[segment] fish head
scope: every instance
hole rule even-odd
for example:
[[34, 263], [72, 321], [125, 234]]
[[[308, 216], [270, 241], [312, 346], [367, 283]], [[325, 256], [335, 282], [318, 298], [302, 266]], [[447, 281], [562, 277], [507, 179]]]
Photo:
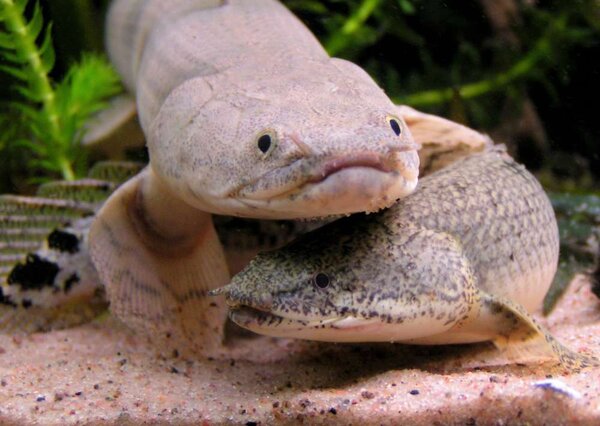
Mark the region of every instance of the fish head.
[[[151, 163], [157, 174], [167, 180], [185, 200], [201, 209], [216, 213], [247, 217], [281, 219], [325, 216], [377, 210], [386, 207], [414, 190], [418, 176], [419, 159], [416, 145], [408, 128], [398, 113], [398, 109], [375, 83], [357, 66], [344, 64], [344, 70], [330, 64], [319, 64], [322, 72], [308, 75], [291, 66], [289, 72], [259, 76], [249, 75], [252, 70], [236, 71], [235, 76], [224, 73], [218, 77], [194, 79], [201, 90], [190, 81], [174, 92], [161, 108], [154, 133], [156, 140], [149, 142]], [[345, 71], [350, 66], [353, 73]]]
[[[386, 295], [378, 278], [393, 276], [385, 267], [390, 267], [376, 250], [372, 250], [374, 241], [366, 237], [368, 230], [360, 227], [348, 229], [355, 222], [353, 217], [343, 220], [343, 227], [335, 223], [307, 234], [284, 248], [260, 254], [226, 286], [213, 293], [223, 294], [230, 307], [230, 317], [235, 323], [256, 333], [274, 336], [330, 341], [362, 341], [382, 320], [381, 311], [392, 310], [396, 300], [393, 293]], [[338, 232], [341, 227], [349, 232], [345, 234]]]

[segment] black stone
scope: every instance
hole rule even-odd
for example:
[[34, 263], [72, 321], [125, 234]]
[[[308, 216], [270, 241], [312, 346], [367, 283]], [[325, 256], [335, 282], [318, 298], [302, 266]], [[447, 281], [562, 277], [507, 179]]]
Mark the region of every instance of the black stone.
[[52, 233], [50, 233], [47, 239], [49, 247], [58, 250], [62, 252], [75, 253], [79, 250], [79, 238], [73, 234], [59, 229], [55, 229]]
[[55, 263], [45, 260], [34, 254], [27, 255], [25, 264], [19, 263], [13, 268], [7, 279], [8, 285], [19, 284], [23, 290], [38, 290], [44, 287], [53, 285], [55, 278], [59, 271], [59, 267]]

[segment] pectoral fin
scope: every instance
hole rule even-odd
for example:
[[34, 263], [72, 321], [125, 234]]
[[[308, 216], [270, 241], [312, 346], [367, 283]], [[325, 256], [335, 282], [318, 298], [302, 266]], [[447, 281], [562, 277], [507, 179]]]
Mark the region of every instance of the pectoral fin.
[[487, 311], [496, 318], [497, 336], [493, 341], [498, 348], [504, 351], [505, 355], [510, 358], [518, 359], [532, 355], [550, 356], [558, 359], [563, 366], [570, 371], [577, 372], [584, 368], [600, 365], [600, 361], [593, 355], [580, 354], [573, 351], [561, 344], [520, 305], [514, 302], [497, 296], [484, 293], [482, 297], [482, 303]]
[[488, 136], [463, 125], [441, 117], [421, 112], [404, 105], [398, 106], [399, 113], [409, 127], [415, 141], [423, 147], [419, 150], [420, 166], [420, 175], [429, 174], [446, 166], [458, 159], [473, 153], [481, 151], [493, 144]]
[[156, 343], [171, 350], [207, 354], [218, 348], [221, 342], [226, 312], [224, 301], [220, 298], [207, 298], [207, 291], [227, 283], [229, 276], [223, 252], [209, 214], [192, 208], [171, 194], [153, 174], [149, 168], [118, 189], [104, 205], [90, 231], [90, 250], [93, 261], [105, 286], [112, 312], [133, 329], [148, 336]]

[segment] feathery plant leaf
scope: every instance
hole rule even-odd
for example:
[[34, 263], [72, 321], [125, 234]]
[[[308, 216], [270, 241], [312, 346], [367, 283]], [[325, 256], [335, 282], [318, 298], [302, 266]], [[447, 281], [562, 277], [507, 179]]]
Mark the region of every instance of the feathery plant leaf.
[[5, 63], [0, 65], [0, 70], [14, 77], [16, 81], [14, 88], [23, 99], [11, 106], [27, 117], [28, 136], [26, 141], [21, 140], [14, 145], [29, 150], [34, 156], [29, 165], [54, 174], [60, 174], [64, 179], [72, 180], [84, 172], [85, 156], [80, 143], [82, 129], [89, 116], [104, 107], [108, 98], [120, 92], [119, 78], [105, 59], [95, 56], [85, 56], [80, 63], [73, 65], [60, 83], [54, 85], [49, 76], [55, 62], [55, 53], [51, 37], [52, 24], [44, 25], [41, 7], [38, 1], [34, 2], [32, 17], [28, 22], [24, 15], [28, 0], [0, 0], [0, 23], [5, 28], [0, 34], [0, 57]]
[[119, 92], [119, 79], [113, 69], [106, 61], [95, 56], [85, 55], [80, 63], [73, 65], [64, 79], [57, 87], [56, 92], [58, 108], [64, 120], [64, 126], [70, 137], [70, 141], [79, 143], [80, 137], [78, 133], [85, 123], [89, 116], [106, 106], [105, 100]]

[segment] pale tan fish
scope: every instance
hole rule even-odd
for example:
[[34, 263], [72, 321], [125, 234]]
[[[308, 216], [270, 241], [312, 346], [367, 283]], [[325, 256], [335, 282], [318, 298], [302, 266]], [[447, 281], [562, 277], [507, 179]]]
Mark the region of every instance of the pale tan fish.
[[428, 344], [470, 343], [490, 340], [513, 351], [533, 345], [556, 355], [564, 365], [574, 370], [598, 362], [593, 358], [576, 354], [563, 347], [531, 317], [530, 312], [540, 307], [557, 268], [559, 243], [556, 219], [548, 198], [534, 177], [499, 147], [461, 160], [420, 180], [417, 190], [385, 211], [370, 215], [353, 215], [307, 234], [285, 248], [259, 255], [225, 287], [213, 293], [224, 294], [231, 308], [230, 318], [239, 325], [260, 334], [336, 342], [367, 342], [380, 341]]
[[191, 342], [193, 352], [206, 353], [218, 347], [226, 312], [220, 300], [206, 300], [206, 291], [229, 281], [224, 253], [212, 223], [211, 214], [274, 219], [289, 219], [379, 210], [415, 189], [418, 173], [417, 147], [395, 106], [364, 71], [352, 63], [329, 57], [313, 35], [284, 7], [274, 0], [170, 0], [120, 0], [113, 2], [108, 14], [107, 35], [108, 53], [130, 91], [136, 94], [138, 117], [146, 137], [150, 158], [150, 166], [115, 192], [100, 211], [89, 233], [90, 254], [105, 288], [114, 313], [132, 327], [158, 340]]
[[31, 332], [73, 325], [89, 320], [107, 307], [98, 275], [91, 261], [87, 244], [89, 229], [95, 214], [110, 194], [124, 181], [138, 173], [144, 166], [138, 163], [116, 162], [103, 162], [91, 168], [87, 178], [75, 181], [50, 182], [40, 186], [34, 197], [7, 195], [0, 195], [0, 330], [8, 332]]

